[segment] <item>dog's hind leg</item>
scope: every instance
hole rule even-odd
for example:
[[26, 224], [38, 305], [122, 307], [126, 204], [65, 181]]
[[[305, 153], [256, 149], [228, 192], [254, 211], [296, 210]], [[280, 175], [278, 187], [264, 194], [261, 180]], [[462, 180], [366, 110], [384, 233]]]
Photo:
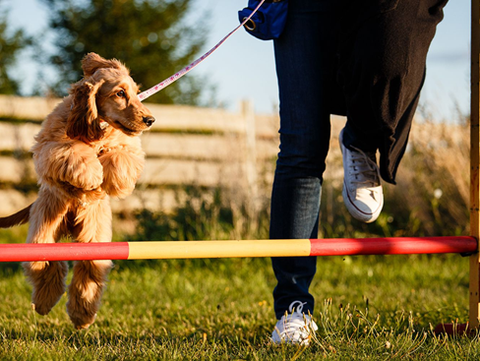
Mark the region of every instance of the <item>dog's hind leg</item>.
[[[107, 278], [109, 272], [112, 267], [112, 262], [109, 260], [99, 260], [95, 261], [76, 261], [73, 270], [74, 274], [69, 289], [69, 300], [67, 304], [67, 311], [71, 320], [77, 329], [81, 329], [88, 328], [95, 320], [96, 315], [99, 308], [102, 294], [106, 286]], [[99, 242], [110, 242], [112, 234], [111, 225], [111, 211], [108, 196], [103, 199], [95, 202], [80, 210], [77, 215], [77, 224], [74, 231], [74, 235], [77, 241], [82, 243]]]
[[65, 292], [66, 288], [65, 282], [68, 271], [68, 266], [67, 262], [48, 262], [39, 261], [35, 262], [26, 262], [22, 264], [26, 275], [33, 286], [32, 299], [32, 306], [39, 315], [45, 315], [49, 313], [52, 308], [56, 305]]
[[76, 261], [73, 270], [74, 276], [69, 287], [69, 300], [67, 304], [67, 311], [72, 322], [77, 329], [84, 329], [89, 327], [95, 320], [97, 312], [100, 306], [100, 302], [103, 291], [106, 285], [107, 276], [112, 266], [112, 262], [105, 260], [100, 261]]
[[[36, 312], [42, 315], [47, 315], [65, 292], [66, 286], [65, 284], [68, 271], [68, 266], [67, 262], [60, 262], [38, 261], [36, 262], [25, 262], [22, 264], [26, 275], [33, 287], [32, 298], [32, 303]], [[68, 209], [68, 205], [63, 202], [52, 193], [41, 189], [38, 198], [33, 205], [30, 212], [30, 225], [27, 239], [27, 243], [53, 243], [57, 241], [59, 236], [58, 230]]]

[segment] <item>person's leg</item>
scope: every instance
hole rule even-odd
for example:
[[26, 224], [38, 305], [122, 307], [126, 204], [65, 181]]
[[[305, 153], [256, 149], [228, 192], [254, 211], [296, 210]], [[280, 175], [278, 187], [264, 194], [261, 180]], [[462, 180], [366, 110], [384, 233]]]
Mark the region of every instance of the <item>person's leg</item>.
[[[313, 177], [298, 178], [286, 181], [276, 177], [272, 193], [270, 239], [297, 239], [316, 238], [318, 229], [318, 218], [320, 203], [321, 179]], [[316, 257], [277, 257], [272, 259], [273, 269], [278, 282], [273, 293], [275, 314], [278, 320], [288, 311], [291, 303], [295, 301], [307, 302], [303, 309], [305, 313], [313, 313], [314, 305], [314, 298], [309, 292], [309, 288], [316, 271]]]
[[[325, 159], [328, 151], [330, 135], [330, 121], [329, 117], [335, 73], [332, 69], [335, 57], [334, 22], [331, 15], [335, 1], [321, 0], [291, 0], [289, 4], [287, 24], [281, 37], [275, 41], [275, 53], [280, 101], [280, 151], [278, 157], [272, 194], [270, 235], [272, 239], [300, 239], [317, 237], [322, 175], [325, 169]], [[313, 312], [314, 298], [309, 292], [309, 287], [316, 270], [316, 257], [311, 257], [272, 258], [272, 264], [278, 283], [274, 291], [274, 302], [275, 314], [279, 320], [294, 301], [307, 302], [303, 306], [303, 313]]]
[[[394, 183], [398, 166], [405, 151], [412, 120], [417, 106], [421, 88], [424, 83], [426, 55], [437, 25], [443, 16], [443, 7], [448, 0], [373, 0], [368, 7], [362, 2], [351, 0], [345, 0], [345, 13], [342, 24], [339, 44], [339, 81], [344, 92], [347, 112], [347, 123], [341, 134], [341, 147], [343, 155], [344, 171], [343, 199], [348, 210], [356, 219], [369, 223], [377, 219], [383, 206], [383, 192], [379, 175], [387, 182]], [[380, 170], [376, 164], [376, 151], [380, 149]]]
[[443, 8], [448, 0], [375, 0], [379, 3], [370, 7], [362, 6], [363, 2], [348, 0], [347, 13], [342, 29], [339, 79], [345, 94], [348, 121], [344, 133], [344, 145], [348, 148], [353, 146], [365, 152], [380, 150], [380, 170], [383, 180], [394, 184], [397, 168], [405, 150], [412, 121], [424, 80], [427, 51], [434, 36], [437, 24], [443, 19]]

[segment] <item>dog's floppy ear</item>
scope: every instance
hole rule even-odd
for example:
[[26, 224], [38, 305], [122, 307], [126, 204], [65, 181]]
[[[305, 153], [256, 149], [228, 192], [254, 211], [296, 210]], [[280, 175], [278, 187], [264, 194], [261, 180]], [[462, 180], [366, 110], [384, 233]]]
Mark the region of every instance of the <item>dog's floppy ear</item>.
[[119, 61], [117, 59], [107, 60], [95, 53], [91, 52], [86, 55], [85, 56], [82, 61], [82, 68], [85, 77], [89, 77], [93, 75], [98, 69], [105, 68], [111, 68], [125, 71], [128, 75], [128, 69]]
[[87, 81], [82, 80], [72, 86], [71, 93], [73, 99], [72, 102], [72, 106], [67, 120], [66, 131], [67, 136], [73, 139], [78, 139], [86, 143], [98, 140], [103, 136], [104, 132], [101, 128], [98, 118], [98, 112], [96, 102], [96, 95], [99, 89], [104, 82], [103, 80], [93, 84]]

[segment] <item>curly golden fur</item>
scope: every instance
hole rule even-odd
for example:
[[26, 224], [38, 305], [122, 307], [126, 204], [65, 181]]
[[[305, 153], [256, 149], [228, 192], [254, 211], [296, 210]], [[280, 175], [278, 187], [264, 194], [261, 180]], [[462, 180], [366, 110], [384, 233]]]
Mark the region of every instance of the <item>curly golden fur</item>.
[[[109, 196], [122, 198], [131, 194], [144, 166], [144, 155], [138, 135], [151, 126], [155, 119], [137, 97], [138, 87], [130, 76], [127, 68], [117, 60], [107, 60], [94, 53], [88, 53], [82, 61], [83, 79], [72, 85], [69, 96], [65, 98], [44, 121], [32, 149], [34, 162], [40, 188], [38, 198], [33, 204], [11, 216], [0, 218], [0, 227], [8, 227], [30, 221], [27, 243], [54, 243], [67, 234], [77, 242], [110, 242], [112, 234]], [[76, 329], [87, 328], [94, 322], [109, 271], [112, 265], [111, 261], [76, 261], [73, 270], [73, 278], [68, 290], [69, 296], [67, 311]], [[23, 266], [26, 274], [33, 286], [32, 302], [36, 311], [43, 315], [47, 314], [66, 291], [67, 262], [25, 262]]]

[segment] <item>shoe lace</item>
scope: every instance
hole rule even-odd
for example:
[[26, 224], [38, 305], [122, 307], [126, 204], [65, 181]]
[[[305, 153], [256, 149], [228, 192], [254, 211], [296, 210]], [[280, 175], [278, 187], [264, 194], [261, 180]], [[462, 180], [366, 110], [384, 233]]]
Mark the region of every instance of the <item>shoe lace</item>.
[[[294, 312], [299, 314], [302, 315], [303, 305], [304, 305], [308, 302], [302, 302], [297, 300], [297, 301], [292, 302], [289, 306], [289, 312], [293, 314]], [[297, 304], [299, 304], [299, 306], [297, 307], [294, 306]]]
[[350, 158], [351, 160], [350, 167], [352, 170], [351, 174], [355, 177], [350, 181], [353, 183], [364, 184], [368, 187], [376, 187], [380, 185], [380, 179], [378, 167], [375, 160], [375, 152], [364, 152], [356, 148], [351, 147], [354, 148], [350, 152]]
[[282, 319], [283, 323], [283, 330], [281, 331], [277, 329], [277, 332], [281, 338], [284, 338], [291, 341], [298, 337], [297, 341], [306, 342], [307, 344], [312, 336], [310, 332], [314, 332], [317, 327], [314, 324], [310, 317], [306, 318], [308, 317], [303, 313], [303, 307], [307, 302], [295, 301], [290, 304], [289, 309], [290, 314], [286, 313]]
[[311, 318], [306, 316], [303, 312], [303, 307], [307, 302], [295, 301], [290, 304], [289, 309], [290, 314], [285, 314], [285, 323], [284, 325], [286, 329], [292, 328], [296, 328], [298, 329], [300, 325], [301, 332], [307, 332], [311, 326]]

